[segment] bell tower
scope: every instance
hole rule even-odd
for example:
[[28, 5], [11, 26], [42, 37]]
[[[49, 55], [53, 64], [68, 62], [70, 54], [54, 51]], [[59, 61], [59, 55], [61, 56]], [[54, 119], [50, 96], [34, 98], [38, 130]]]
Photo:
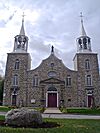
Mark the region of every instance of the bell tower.
[[77, 44], [77, 52], [82, 53], [88, 53], [92, 52], [91, 47], [91, 38], [87, 36], [83, 23], [83, 18], [82, 11], [80, 15], [81, 19], [81, 27], [80, 38], [79, 36], [76, 40]]
[[27, 51], [28, 47], [28, 38], [25, 34], [24, 25], [24, 16], [23, 14], [21, 29], [19, 35], [16, 35], [14, 41], [14, 47], [13, 52], [9, 53], [8, 52], [7, 59], [5, 74], [4, 90], [3, 101], [3, 105], [8, 105], [21, 107], [22, 106], [27, 106], [27, 71], [30, 70], [31, 64], [31, 60], [30, 55]]
[[19, 35], [16, 35], [15, 38], [14, 43], [14, 47], [13, 52], [20, 53], [26, 53], [28, 48], [28, 38], [25, 34], [24, 25], [24, 15], [23, 13], [22, 24], [21, 29]]
[[89, 36], [87, 36], [83, 23], [83, 17], [81, 12], [81, 32], [80, 36], [76, 39], [77, 48], [77, 52], [73, 60], [74, 62], [74, 68], [78, 73], [78, 98], [79, 106], [84, 106], [89, 107], [98, 106], [99, 102], [99, 71], [98, 61], [98, 57], [97, 53], [92, 52], [91, 47], [91, 40]]

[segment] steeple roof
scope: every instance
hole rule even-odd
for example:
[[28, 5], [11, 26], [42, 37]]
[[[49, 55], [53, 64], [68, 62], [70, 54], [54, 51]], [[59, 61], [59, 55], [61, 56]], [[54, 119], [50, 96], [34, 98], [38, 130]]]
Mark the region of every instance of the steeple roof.
[[20, 35], [25, 35], [24, 24], [24, 12], [22, 16], [23, 17], [22, 20], [22, 24], [21, 28], [19, 36]]
[[83, 23], [83, 18], [82, 11], [80, 16], [81, 18], [81, 30], [80, 35], [83, 36], [87, 36]]

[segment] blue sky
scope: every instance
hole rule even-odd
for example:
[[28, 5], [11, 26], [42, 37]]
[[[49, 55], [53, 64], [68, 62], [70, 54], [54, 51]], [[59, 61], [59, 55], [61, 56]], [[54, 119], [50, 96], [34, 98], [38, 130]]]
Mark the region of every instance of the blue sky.
[[32, 69], [33, 69], [39, 65], [42, 60], [48, 57], [50, 53], [50, 49], [51, 45], [54, 45], [55, 51], [56, 56], [57, 56], [62, 59], [64, 63], [68, 68], [73, 69], [73, 58], [75, 54], [77, 51], [76, 42], [76, 38], [79, 37], [80, 33], [80, 12], [83, 12], [84, 18], [84, 26], [87, 34], [92, 40], [92, 51], [98, 53], [98, 56], [100, 56], [100, 23], [100, 0], [46, 0], [27, 0], [29, 1], [21, 0], [16, 0], [18, 1], [12, 0], [0, 0], [0, 75], [4, 75], [5, 70], [5, 66], [7, 57], [7, 53], [8, 53], [13, 51], [14, 41], [14, 37], [19, 34], [21, 26], [22, 17], [23, 11], [25, 15], [25, 30], [26, 34], [29, 38], [29, 43], [28, 52], [31, 54], [32, 58]]

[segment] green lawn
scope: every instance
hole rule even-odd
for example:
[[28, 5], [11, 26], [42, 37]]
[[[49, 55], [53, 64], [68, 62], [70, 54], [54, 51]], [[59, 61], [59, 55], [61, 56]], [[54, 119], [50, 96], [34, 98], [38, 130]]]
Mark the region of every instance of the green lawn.
[[44, 121], [56, 122], [60, 124], [61, 125], [60, 127], [52, 128], [43, 128], [45, 129], [41, 128], [36, 129], [28, 128], [17, 128], [1, 127], [0, 129], [0, 133], [100, 133], [100, 120], [83, 120], [67, 119], [44, 119]]
[[0, 120], [4, 120], [5, 118], [5, 116], [1, 115], [0, 116]]
[[71, 114], [83, 114], [90, 115], [88, 114], [93, 115], [100, 115], [100, 109], [87, 109], [89, 108], [85, 109], [86, 108], [82, 109], [81, 108], [79, 109], [70, 108], [70, 109], [63, 108], [60, 110], [64, 113]]
[[[12, 107], [0, 106], [0, 112], [6, 112], [10, 110], [15, 108], [16, 107]], [[45, 108], [35, 108], [29, 107], [30, 109], [34, 109], [42, 113], [44, 112]]]
[[6, 112], [12, 109], [14, 107], [10, 107], [0, 106], [0, 112]]

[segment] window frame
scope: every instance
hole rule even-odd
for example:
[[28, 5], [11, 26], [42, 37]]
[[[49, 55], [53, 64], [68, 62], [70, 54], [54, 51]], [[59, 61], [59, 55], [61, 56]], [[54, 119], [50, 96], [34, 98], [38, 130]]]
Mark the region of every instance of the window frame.
[[72, 79], [70, 75], [69, 74], [66, 78], [66, 87], [71, 87], [72, 85]]
[[18, 79], [18, 75], [16, 73], [13, 77], [12, 82], [13, 87], [14, 86], [18, 86], [19, 82]]
[[85, 62], [85, 68], [86, 70], [90, 70], [91, 68], [90, 64], [90, 60], [88, 59], [86, 59]]
[[85, 82], [86, 86], [92, 86], [92, 76], [90, 75], [86, 75], [85, 79], [86, 77]]
[[34, 75], [32, 81], [32, 86], [35, 87], [39, 86], [39, 80], [38, 75]]
[[14, 68], [15, 70], [19, 70], [19, 62], [20, 64], [19, 59], [16, 59]]

